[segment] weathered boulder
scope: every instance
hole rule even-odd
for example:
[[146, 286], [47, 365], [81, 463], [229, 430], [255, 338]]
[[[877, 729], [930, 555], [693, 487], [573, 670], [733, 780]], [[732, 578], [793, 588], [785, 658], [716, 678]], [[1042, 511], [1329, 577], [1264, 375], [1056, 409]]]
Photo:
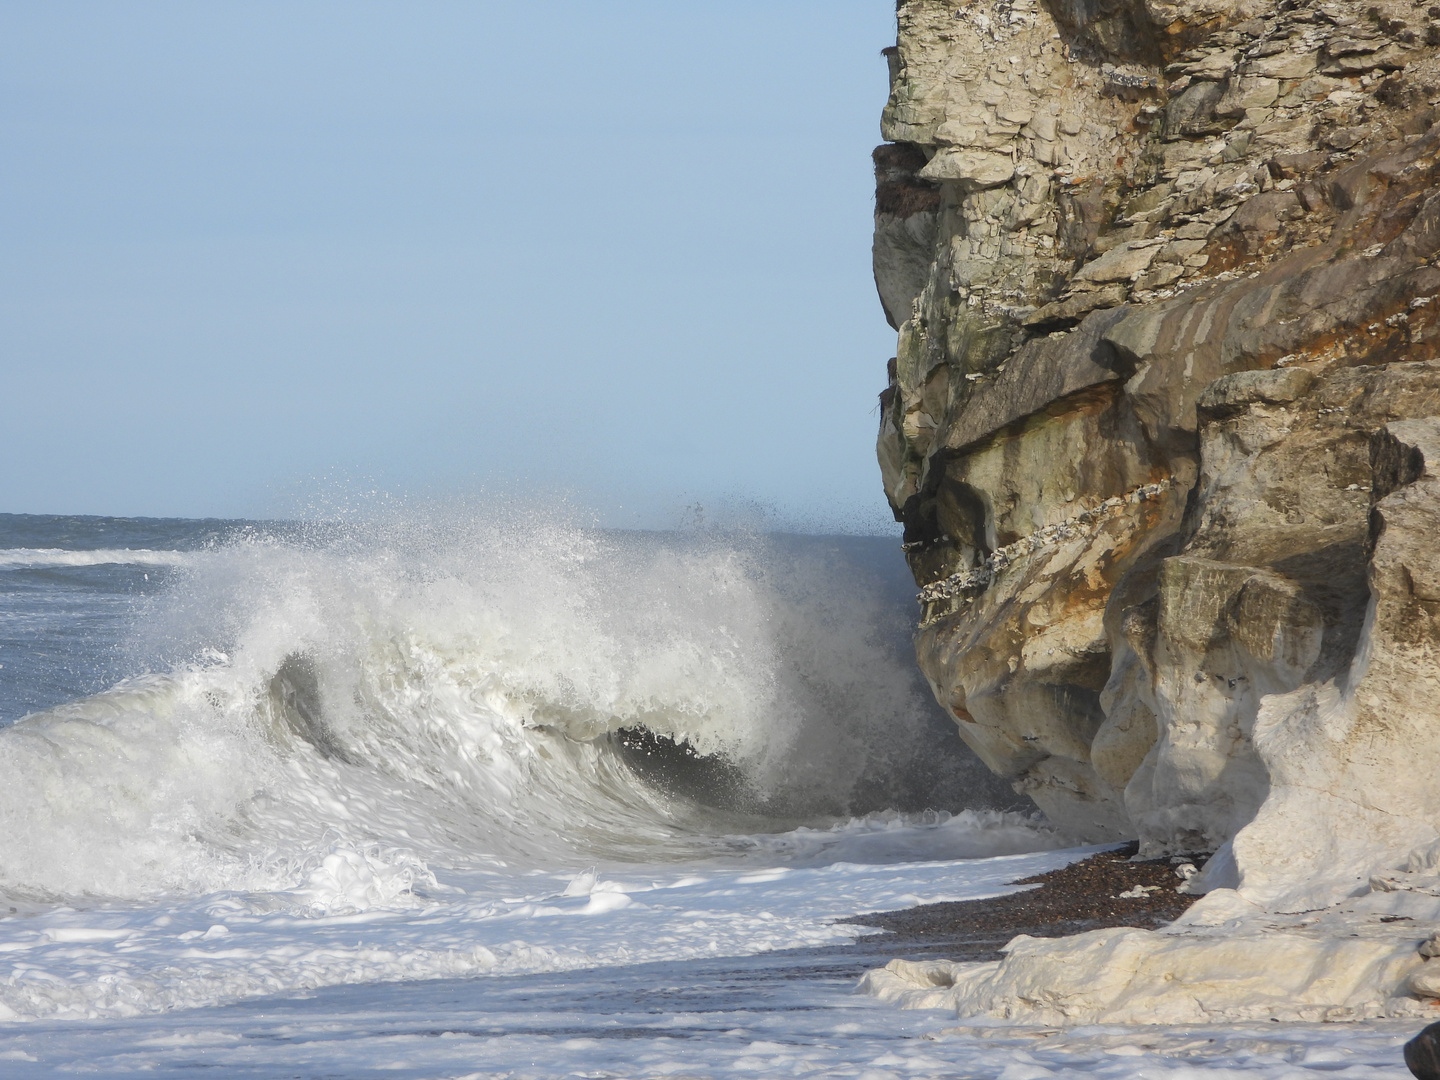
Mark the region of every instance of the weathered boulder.
[[1440, 1023], [1429, 1025], [1413, 1038], [1405, 1044], [1403, 1052], [1406, 1065], [1419, 1080], [1440, 1080]]

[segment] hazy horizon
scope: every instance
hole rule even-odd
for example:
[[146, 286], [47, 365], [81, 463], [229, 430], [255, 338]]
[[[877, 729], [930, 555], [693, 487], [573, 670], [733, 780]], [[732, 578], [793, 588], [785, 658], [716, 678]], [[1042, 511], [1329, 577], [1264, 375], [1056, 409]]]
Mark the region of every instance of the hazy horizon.
[[0, 2], [4, 161], [0, 169], [0, 335], [7, 391], [0, 400], [0, 511], [174, 517], [277, 517], [326, 499], [523, 497], [581, 508], [607, 526], [664, 526], [696, 504], [740, 506], [793, 528], [886, 530], [888, 516], [873, 455], [875, 403], [894, 344], [870, 281], [871, 168], [895, 19], [892, 4], [580, 5], [427, 4], [30, 5]]

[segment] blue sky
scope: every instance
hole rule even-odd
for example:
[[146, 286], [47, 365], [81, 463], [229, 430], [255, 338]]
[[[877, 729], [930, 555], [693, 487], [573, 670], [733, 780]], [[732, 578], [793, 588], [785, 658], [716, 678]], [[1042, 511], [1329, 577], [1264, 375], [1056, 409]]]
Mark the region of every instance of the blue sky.
[[0, 2], [0, 511], [222, 516], [283, 514], [318, 491], [373, 490], [439, 499], [496, 491], [569, 499], [613, 525], [662, 525], [686, 505], [757, 504], [784, 525], [875, 529], [887, 518], [873, 455], [876, 397], [893, 344], [870, 280], [871, 171], [894, 19], [891, 0], [813, 0], [640, 3], [58, 2]]

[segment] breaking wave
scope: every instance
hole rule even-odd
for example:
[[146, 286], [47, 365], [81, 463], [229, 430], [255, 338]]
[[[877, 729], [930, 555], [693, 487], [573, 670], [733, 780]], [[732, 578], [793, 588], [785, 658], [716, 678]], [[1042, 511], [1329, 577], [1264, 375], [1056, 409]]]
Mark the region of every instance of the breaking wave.
[[195, 557], [192, 553], [177, 551], [161, 551], [145, 549], [105, 549], [75, 550], [55, 548], [0, 548], [0, 568], [34, 568], [121, 565], [162, 566], [166, 567], [184, 565]]
[[168, 559], [175, 580], [134, 632], [134, 663], [154, 672], [0, 729], [0, 890], [15, 900], [237, 891], [335, 898], [357, 908], [439, 889], [430, 866], [518, 871], [591, 863], [731, 857], [757, 847], [753, 836], [830, 823], [888, 807], [915, 810], [963, 797], [967, 766], [951, 733], [944, 753], [935, 751], [935, 714], [898, 648], [906, 614], [841, 549], [799, 548], [775, 538], [606, 533], [519, 515], [505, 521], [424, 521], [284, 539], [254, 531], [202, 552], [28, 551], [28, 559]]

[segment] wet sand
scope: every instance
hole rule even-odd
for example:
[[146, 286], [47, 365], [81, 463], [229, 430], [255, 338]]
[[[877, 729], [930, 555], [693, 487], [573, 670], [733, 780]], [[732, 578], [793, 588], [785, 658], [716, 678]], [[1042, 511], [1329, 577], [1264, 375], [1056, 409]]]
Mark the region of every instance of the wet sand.
[[[1197, 897], [1175, 891], [1181, 883], [1169, 858], [1136, 862], [1129, 861], [1139, 847], [1132, 843], [1095, 855], [1064, 868], [1015, 882], [1039, 886], [1023, 892], [990, 899], [929, 904], [897, 911], [858, 915], [842, 922], [881, 928], [896, 935], [869, 939], [875, 945], [890, 941], [899, 955], [919, 945], [927, 955], [941, 946], [953, 960], [998, 960], [1001, 947], [1015, 936], [1059, 937], [1105, 927], [1122, 926], [1153, 928], [1166, 924], [1184, 912]], [[1120, 897], [1137, 886], [1152, 886], [1143, 897]], [[1190, 860], [1203, 866], [1203, 857]]]

